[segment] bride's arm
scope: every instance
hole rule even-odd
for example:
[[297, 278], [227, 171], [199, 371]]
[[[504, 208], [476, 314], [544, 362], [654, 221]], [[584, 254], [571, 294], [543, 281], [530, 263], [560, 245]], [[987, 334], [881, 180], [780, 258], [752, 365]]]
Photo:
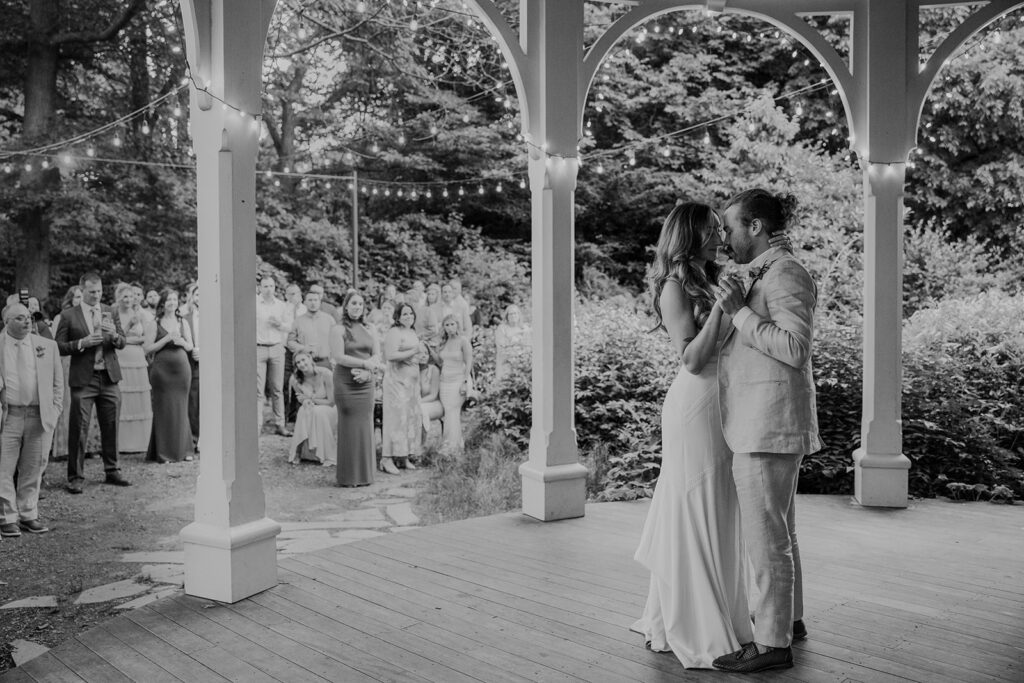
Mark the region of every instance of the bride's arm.
[[671, 280], [666, 282], [660, 298], [660, 303], [664, 324], [670, 336], [673, 346], [681, 356], [684, 367], [692, 374], [699, 374], [715, 351], [723, 311], [717, 301], [714, 305], [704, 326], [698, 330], [694, 317], [692, 304], [679, 283]]

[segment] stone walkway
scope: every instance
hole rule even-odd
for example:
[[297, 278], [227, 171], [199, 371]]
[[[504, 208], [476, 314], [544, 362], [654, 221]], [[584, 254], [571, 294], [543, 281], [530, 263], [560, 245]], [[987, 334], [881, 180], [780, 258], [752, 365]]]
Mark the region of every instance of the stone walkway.
[[[283, 558], [390, 533], [405, 531], [419, 526], [419, 519], [412, 509], [412, 502], [419, 490], [413, 486], [427, 477], [423, 471], [405, 472], [399, 477], [381, 479], [366, 488], [345, 489], [344, 497], [345, 510], [319, 516], [315, 513], [328, 510], [312, 510], [315, 519], [308, 521], [279, 521], [283, 529], [277, 538], [278, 557]], [[183, 591], [184, 575], [184, 550], [125, 553], [120, 558], [121, 562], [143, 564], [135, 578], [118, 581], [84, 590], [74, 600], [75, 605], [122, 601], [114, 608], [120, 610], [134, 609]], [[16, 667], [47, 651], [46, 647], [31, 641], [19, 640], [12, 643], [12, 657]], [[29, 607], [50, 608], [57, 606], [57, 596], [49, 595], [23, 598], [0, 606], [0, 610]], [[174, 539], [175, 544], [180, 546], [180, 540]]]

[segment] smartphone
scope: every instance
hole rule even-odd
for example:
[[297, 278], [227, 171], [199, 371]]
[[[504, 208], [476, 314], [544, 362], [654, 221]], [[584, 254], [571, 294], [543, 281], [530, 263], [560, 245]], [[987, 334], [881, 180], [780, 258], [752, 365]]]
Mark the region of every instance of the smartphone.
[[28, 288], [21, 288], [19, 291], [19, 302], [23, 305], [27, 307], [28, 305], [30, 296]]

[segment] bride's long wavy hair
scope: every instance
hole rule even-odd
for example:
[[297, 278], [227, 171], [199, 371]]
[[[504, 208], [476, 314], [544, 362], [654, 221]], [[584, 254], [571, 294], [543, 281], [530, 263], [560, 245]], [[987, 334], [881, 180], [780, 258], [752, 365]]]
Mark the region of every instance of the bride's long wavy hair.
[[694, 314], [698, 327], [702, 327], [709, 315], [715, 300], [711, 287], [718, 279], [721, 267], [711, 260], [701, 265], [700, 254], [721, 224], [721, 220], [713, 208], [705, 204], [690, 202], [676, 204], [664, 222], [655, 251], [654, 259], [648, 270], [647, 277], [648, 289], [657, 321], [655, 329], [664, 329], [663, 318], [660, 306], [660, 297], [666, 281], [672, 279], [679, 281], [685, 294], [693, 304]]

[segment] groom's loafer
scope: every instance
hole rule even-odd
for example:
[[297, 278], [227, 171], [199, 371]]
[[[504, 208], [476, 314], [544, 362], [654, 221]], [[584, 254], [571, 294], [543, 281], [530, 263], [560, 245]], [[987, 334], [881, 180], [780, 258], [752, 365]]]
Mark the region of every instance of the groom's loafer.
[[747, 643], [738, 651], [716, 658], [712, 663], [715, 669], [736, 673], [754, 673], [767, 670], [789, 668], [793, 666], [792, 651], [790, 647], [782, 648], [774, 648], [764, 653], [759, 653], [755, 643]]
[[793, 639], [794, 641], [807, 639], [808, 632], [801, 618], [793, 622]]

